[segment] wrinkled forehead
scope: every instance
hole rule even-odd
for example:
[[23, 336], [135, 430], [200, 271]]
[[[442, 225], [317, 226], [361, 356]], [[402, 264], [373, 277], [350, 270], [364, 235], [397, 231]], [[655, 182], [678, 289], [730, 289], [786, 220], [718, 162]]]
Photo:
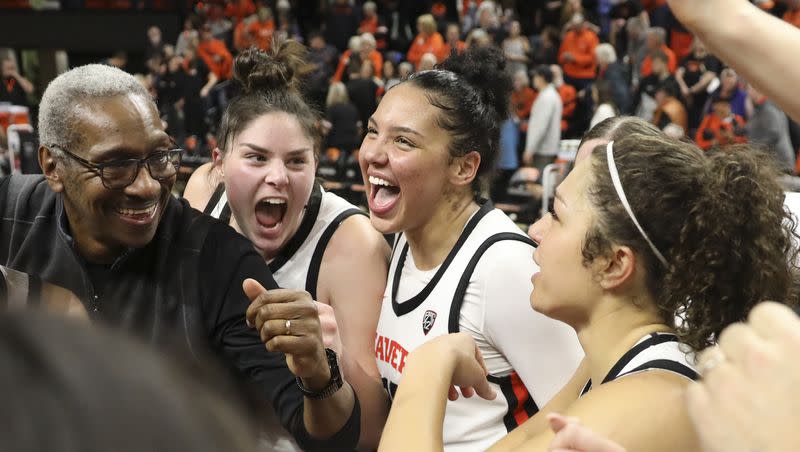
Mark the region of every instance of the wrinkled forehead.
[[154, 102], [146, 97], [134, 94], [95, 98], [81, 101], [76, 104], [72, 111], [75, 118], [74, 127], [82, 139], [84, 148], [88, 149], [121, 146], [148, 149], [156, 143], [168, 139]]

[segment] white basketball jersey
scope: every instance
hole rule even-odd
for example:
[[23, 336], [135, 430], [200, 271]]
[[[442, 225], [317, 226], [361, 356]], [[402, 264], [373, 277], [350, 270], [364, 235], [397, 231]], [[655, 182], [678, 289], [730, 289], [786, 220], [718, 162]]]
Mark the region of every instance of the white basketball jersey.
[[[440, 267], [431, 271], [432, 277], [419, 294], [409, 299], [397, 300], [397, 294], [403, 291], [400, 287], [410, 251], [404, 235], [400, 234], [395, 244], [389, 271], [389, 277], [377, 330], [376, 347], [376, 360], [386, 389], [392, 398], [401, 380], [401, 376], [408, 354], [427, 341], [441, 335], [460, 331], [461, 304], [467, 289], [473, 290], [472, 272], [484, 251], [497, 241], [518, 240], [521, 246], [530, 246], [533, 252], [533, 244], [505, 214], [487, 203], [470, 219], [455, 246]], [[490, 368], [490, 383], [499, 396], [490, 402], [477, 397], [448, 401], [445, 417], [443, 437], [446, 451], [472, 451], [485, 450], [538, 410], [533, 400], [519, 377], [506, 362], [505, 370], [498, 375]], [[528, 293], [520, 295], [520, 303], [526, 303]]]

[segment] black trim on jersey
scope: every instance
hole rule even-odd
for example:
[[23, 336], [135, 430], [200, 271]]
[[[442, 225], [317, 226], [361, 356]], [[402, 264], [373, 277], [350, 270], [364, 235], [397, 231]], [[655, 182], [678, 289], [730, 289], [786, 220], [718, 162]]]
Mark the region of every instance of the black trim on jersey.
[[[220, 182], [205, 207], [203, 214], [210, 215], [216, 207], [225, 191], [225, 187], [224, 183]], [[231, 213], [230, 205], [226, 202], [220, 214], [219, 220], [230, 223]]]
[[[518, 407], [519, 401], [513, 389], [513, 385], [511, 375], [503, 377], [497, 377], [492, 375], [488, 375], [487, 380], [498, 385], [502, 393], [506, 400], [509, 409], [503, 419], [504, 424], [508, 432], [510, 432], [519, 426], [515, 418], [514, 414]], [[522, 407], [530, 418], [538, 412], [539, 408], [528, 391], [528, 397]]]
[[631, 374], [651, 369], [660, 369], [670, 371], [681, 375], [692, 380], [699, 380], [700, 376], [694, 369], [681, 363], [668, 359], [657, 359], [645, 363], [632, 370], [618, 376], [617, 378]]
[[491, 202], [486, 200], [474, 216], [469, 220], [457, 241], [435, 275], [422, 291], [415, 296], [401, 303], [397, 302], [397, 294], [401, 277], [402, 271], [409, 247], [408, 241], [404, 246], [401, 252], [395, 271], [392, 283], [392, 307], [397, 317], [410, 313], [422, 304], [435, 287], [469, 236], [482, 218], [494, 208]]
[[330, 222], [321, 236], [317, 244], [311, 259], [309, 269], [307, 275], [306, 290], [311, 295], [313, 299], [316, 299], [316, 291], [320, 267], [323, 256], [329, 242], [332, 236], [344, 220], [354, 215], [367, 215], [358, 208], [352, 208], [342, 212]]
[[319, 213], [323, 193], [320, 185], [315, 182], [308, 202], [305, 209], [305, 214], [301, 223], [297, 231], [273, 260], [267, 265], [273, 274], [279, 270], [298, 250], [308, 237], [311, 231]]
[[504, 232], [495, 234], [486, 239], [479, 247], [467, 265], [454, 294], [450, 309], [449, 318], [448, 329], [450, 333], [455, 333], [459, 332], [459, 325], [460, 311], [463, 305], [464, 297], [472, 275], [479, 261], [484, 253], [494, 244], [500, 241], [510, 240], [519, 241], [530, 245], [535, 248], [537, 247], [536, 243], [528, 237], [520, 234], [509, 232]]
[[[611, 369], [601, 383], [602, 384], [610, 382], [620, 376], [621, 370], [640, 353], [646, 349], [652, 346], [667, 342], [678, 342], [678, 338], [674, 334], [664, 333], [651, 333], [649, 337], [633, 347], [624, 354]], [[587, 393], [592, 387], [591, 378], [581, 392], [581, 396]]]

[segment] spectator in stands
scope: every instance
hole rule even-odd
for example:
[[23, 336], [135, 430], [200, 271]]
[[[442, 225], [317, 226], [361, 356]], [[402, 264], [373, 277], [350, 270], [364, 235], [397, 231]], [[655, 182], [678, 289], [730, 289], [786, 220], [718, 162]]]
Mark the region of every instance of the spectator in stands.
[[597, 46], [595, 52], [597, 57], [598, 67], [597, 81], [605, 81], [609, 83], [612, 91], [614, 102], [621, 114], [628, 114], [630, 111], [630, 90], [629, 75], [624, 65], [617, 60], [616, 52], [613, 46], [607, 43], [602, 43]]
[[688, 116], [688, 124], [690, 129], [696, 129], [703, 118], [708, 97], [708, 86], [721, 72], [721, 62], [716, 58], [708, 53], [704, 44], [700, 39], [694, 39], [690, 53], [681, 63], [675, 74], [675, 78], [679, 85], [682, 97], [687, 106]]
[[513, 114], [512, 117], [520, 126], [524, 127], [525, 132], [527, 129], [527, 119], [529, 118], [532, 107], [537, 95], [535, 91], [530, 86], [530, 81], [526, 70], [520, 70], [513, 74], [513, 90], [511, 96], [511, 106]]
[[393, 61], [389, 59], [384, 61], [382, 75], [384, 92], [389, 90], [393, 86], [400, 82], [400, 78], [397, 70], [395, 65]]
[[289, 0], [278, 0], [276, 7], [276, 27], [275, 34], [281, 39], [292, 39], [299, 42], [304, 42], [299, 25], [292, 12]]
[[103, 61], [103, 64], [117, 68], [122, 70], [126, 70], [128, 60], [126, 51], [115, 51], [111, 56]]
[[794, 172], [796, 162], [795, 153], [790, 140], [789, 132], [788, 119], [782, 110], [752, 85], [748, 83], [748, 97], [752, 105], [752, 113], [747, 122], [746, 130], [749, 142], [763, 146], [774, 159], [779, 168], [784, 172], [790, 174]]
[[668, 56], [662, 52], [656, 52], [651, 57], [651, 71], [649, 75], [641, 79], [637, 92], [634, 97], [636, 102], [635, 111], [637, 116], [647, 121], [652, 121], [654, 113], [657, 107], [655, 96], [657, 89], [665, 83], [670, 82], [676, 83], [674, 77], [669, 73], [668, 66]]
[[219, 81], [231, 79], [233, 67], [232, 65], [233, 59], [231, 54], [222, 40], [214, 38], [210, 25], [206, 24], [202, 28], [200, 34], [200, 41], [196, 50], [197, 55], [201, 58], [210, 71], [216, 76]]
[[[719, 78], [720, 80], [719, 86], [710, 96], [712, 99], [721, 97], [729, 100], [732, 113], [740, 116], [745, 119], [749, 116], [746, 107], [747, 94], [745, 90], [741, 88], [740, 81], [737, 72], [732, 68], [729, 67], [722, 70]], [[711, 109], [707, 106], [706, 113]]]
[[646, 47], [647, 53], [642, 62], [641, 73], [642, 78], [646, 77], [652, 74], [652, 60], [659, 51], [667, 56], [667, 69], [670, 74], [674, 73], [677, 69], [677, 58], [675, 54], [666, 44], [666, 32], [663, 28], [657, 27], [652, 27], [647, 30], [646, 37]]
[[[740, 387], [741, 382], [769, 384], [780, 363], [791, 362], [792, 375], [780, 377], [781, 386], [770, 392], [770, 401], [788, 397], [797, 378], [796, 363], [787, 358], [790, 348], [749, 347], [753, 354], [733, 353], [729, 360], [746, 362], [740, 377], [724, 382], [724, 360], [706, 364], [715, 377], [710, 407], [698, 411], [696, 420], [712, 428], [704, 435], [691, 428], [685, 392], [700, 375], [694, 367], [693, 352], [711, 348], [717, 339], [733, 352], [749, 335], [734, 338], [722, 331], [742, 320], [764, 298], [796, 305], [797, 244], [793, 218], [783, 205], [784, 194], [775, 172], [759, 153], [745, 147], [705, 155], [690, 143], [658, 136], [630, 135], [592, 152], [588, 160], [579, 164], [558, 187], [559, 195], [550, 214], [530, 229], [529, 234], [539, 245], [534, 255], [542, 270], [535, 276], [531, 304], [538, 311], [567, 322], [577, 330], [587, 357], [556, 398], [493, 447], [498, 450], [548, 450], [553, 437], [544, 416], [552, 410], [579, 417], [586, 425], [630, 450], [691, 450], [699, 450], [704, 436], [712, 447], [724, 443], [726, 451], [743, 445], [726, 438], [738, 429], [746, 434], [753, 428], [751, 413], [729, 398], [731, 386], [766, 417], [765, 440], [744, 443], [748, 449], [786, 443], [786, 433], [796, 438], [795, 425], [786, 419], [771, 419], [774, 409], [758, 397], [758, 387]], [[479, 348], [469, 332], [439, 337], [416, 349], [407, 359], [402, 384], [397, 391], [381, 444], [383, 451], [405, 446], [412, 450], [440, 450], [445, 400], [475, 394], [490, 400], [500, 396], [491, 389]], [[711, 407], [725, 408], [726, 423], [718, 422]], [[795, 403], [787, 403], [777, 414], [794, 413]], [[781, 325], [784, 332], [796, 327], [796, 321]], [[759, 373], [756, 369], [763, 363], [769, 367]], [[731, 243], [738, 243], [736, 252], [730, 252]], [[716, 431], [726, 424], [736, 427]]]
[[156, 26], [152, 26], [148, 28], [147, 35], [147, 43], [144, 56], [146, 61], [155, 58], [164, 58], [164, 48], [165, 44], [162, 40], [162, 34], [160, 28]]
[[233, 42], [234, 48], [237, 52], [241, 52], [252, 46], [256, 46], [256, 40], [252, 30], [251, 26], [258, 21], [258, 17], [254, 14], [247, 16], [237, 23], [238, 24], [234, 27], [233, 38]]
[[528, 123], [526, 142], [523, 154], [523, 163], [527, 166], [532, 166], [541, 171], [547, 165], [553, 162], [558, 152], [561, 135], [561, 120], [563, 107], [561, 99], [553, 84], [553, 72], [549, 66], [538, 66], [534, 71], [533, 84], [538, 94], [533, 104]]
[[339, 57], [338, 64], [334, 75], [331, 81], [335, 82], [340, 81], [346, 82], [349, 76], [348, 69], [351, 57], [354, 56], [360, 60], [360, 50], [362, 49], [361, 38], [360, 34], [349, 37], [348, 43], [348, 47]]
[[379, 19], [377, 13], [377, 4], [373, 1], [365, 1], [362, 7], [362, 18], [358, 30], [358, 34], [369, 33], [374, 36], [377, 32], [379, 25]]
[[557, 64], [560, 45], [560, 39], [558, 30], [554, 27], [545, 25], [539, 37], [532, 36], [532, 64], [549, 64], [547, 65]]
[[335, 72], [337, 65], [338, 52], [335, 47], [326, 43], [324, 35], [318, 32], [313, 32], [308, 35], [309, 49], [306, 59], [308, 63], [315, 68], [309, 75], [306, 92], [309, 96], [312, 105], [320, 106], [324, 105], [327, 94], [329, 84]]
[[19, 73], [17, 63], [12, 57], [8, 56], [1, 61], [2, 79], [3, 86], [0, 90], [0, 102], [8, 102], [13, 105], [30, 106], [26, 97], [34, 92], [34, 86], [30, 81]]
[[358, 148], [360, 139], [359, 129], [363, 127], [360, 121], [360, 116], [358, 110], [349, 99], [345, 85], [340, 82], [335, 82], [330, 85], [326, 101], [325, 119], [330, 123], [330, 129], [326, 137], [326, 148], [337, 148], [342, 151], [347, 155], [352, 151]]
[[211, 3], [207, 4], [207, 8], [205, 25], [209, 26], [213, 37], [224, 42], [230, 41], [230, 34], [233, 28], [233, 23], [225, 17], [222, 3]]
[[578, 94], [575, 87], [565, 82], [561, 66], [555, 64], [550, 66], [553, 76], [553, 85], [556, 89], [562, 102], [561, 128], [562, 134], [567, 131], [575, 129], [574, 122], [578, 108]]
[[[283, 318], [269, 315], [263, 304], [277, 302], [274, 291], [267, 292], [262, 286], [278, 288], [265, 263], [251, 243], [224, 225], [206, 217], [171, 195], [182, 153], [163, 130], [163, 123], [150, 96], [133, 77], [117, 69], [102, 65], [87, 65], [67, 71], [50, 83], [41, 100], [39, 120], [39, 161], [45, 176], [9, 175], [0, 186], [0, 235], [5, 246], [0, 251], [0, 263], [69, 289], [83, 300], [93, 320], [133, 333], [162, 351], [172, 346], [181, 359], [195, 359], [209, 352], [245, 377], [275, 408], [284, 425], [307, 448], [322, 440], [330, 447], [354, 448], [358, 438], [359, 411], [348, 383], [324, 401], [304, 398], [287, 363], [306, 386], [321, 391], [334, 376], [326, 358], [315, 304], [309, 300], [281, 304]], [[262, 326], [268, 320], [283, 325], [288, 317], [294, 327], [270, 331]], [[276, 337], [283, 337], [267, 346], [272, 352], [265, 351], [265, 343]], [[291, 331], [311, 333], [306, 336], [291, 335]]]
[[418, 33], [407, 53], [406, 59], [418, 68], [422, 57], [426, 53], [431, 53], [435, 55], [441, 55], [444, 44], [444, 40], [436, 29], [436, 24], [435, 20], [431, 14], [425, 14], [418, 17], [417, 22], [417, 27]]
[[433, 70], [437, 62], [436, 56], [432, 53], [425, 53], [420, 60], [417, 70], [419, 72], [427, 70]]
[[208, 130], [207, 112], [212, 103], [209, 96], [213, 87], [218, 83], [219, 79], [215, 73], [210, 70], [203, 60], [197, 57], [195, 51], [191, 48], [186, 48], [180, 70], [176, 73], [176, 88], [181, 92], [181, 98], [178, 103], [178, 111], [182, 110], [186, 135], [193, 138], [187, 141], [187, 151], [193, 153], [201, 150], [200, 145], [205, 141]]
[[355, 9], [347, 0], [335, 0], [328, 10], [328, 16], [326, 20], [325, 36], [327, 41], [336, 47], [341, 52], [348, 50], [348, 39], [358, 33], [358, 28], [359, 24]]
[[684, 105], [678, 98], [678, 93], [679, 89], [676, 83], [672, 80], [666, 80], [657, 88], [654, 96], [657, 108], [654, 113], [652, 123], [660, 129], [665, 131], [670, 130], [669, 135], [674, 138], [681, 138], [689, 133], [688, 114]]
[[359, 111], [359, 119], [362, 124], [366, 124], [368, 119], [375, 110], [377, 103], [377, 93], [378, 87], [372, 78], [362, 78], [362, 61], [358, 58], [351, 58], [348, 67], [349, 79], [346, 85], [349, 98]]
[[182, 65], [183, 61], [183, 57], [179, 56], [174, 56], [167, 61], [165, 71], [157, 79], [155, 84], [156, 88], [160, 116], [166, 119], [167, 125], [167, 133], [179, 142], [183, 143], [185, 139], [186, 131], [185, 132], [184, 93], [185, 87], [180, 85], [184, 69]]
[[[257, 19], [249, 24], [247, 29], [255, 44], [258, 48], [264, 51], [268, 51], [271, 45], [275, 31], [275, 23], [272, 11], [269, 7], [262, 6], [257, 9]], [[226, 79], [230, 77], [225, 77]]]
[[530, 49], [529, 39], [521, 34], [521, 27], [519, 21], [512, 21], [509, 30], [509, 35], [502, 43], [504, 54], [508, 62], [507, 67], [510, 73], [513, 74], [521, 70], [527, 71], [528, 57]]
[[497, 13], [497, 3], [489, 0], [484, 0], [479, 5], [476, 13], [477, 23], [477, 27], [485, 31], [489, 36], [492, 43], [499, 46], [504, 40], [506, 36], [506, 32], [501, 23]]
[[641, 77], [642, 69], [644, 60], [648, 54], [647, 40], [648, 41], [646, 30], [647, 26], [644, 20], [640, 17], [631, 17], [627, 22], [625, 28], [627, 36], [627, 46], [626, 57], [631, 68], [630, 72], [633, 86], [637, 88]]
[[376, 41], [374, 37], [371, 33], [363, 33], [360, 35], [361, 41], [359, 50], [359, 54], [362, 61], [371, 61], [375, 77], [381, 78], [382, 74], [383, 61], [384, 61], [382, 54], [376, 49]]
[[[200, 167], [187, 185], [186, 196], [191, 205], [229, 224], [251, 241], [262, 260], [271, 263], [276, 278], [284, 289], [280, 297], [287, 302], [299, 289], [302, 300], [318, 299], [318, 313], [338, 311], [344, 353], [340, 353], [345, 376], [355, 383], [364, 414], [361, 431], [364, 450], [374, 446], [389, 405], [376, 370], [374, 343], [379, 306], [376, 302], [385, 289], [388, 246], [356, 207], [335, 195], [322, 189], [315, 179], [322, 140], [318, 126], [320, 117], [305, 101], [299, 89], [304, 47], [295, 41], [276, 41], [269, 55], [253, 48], [237, 56], [235, 74], [243, 86], [242, 94], [231, 101], [220, 125], [220, 143], [213, 162]], [[264, 333], [275, 328], [280, 332], [289, 330], [291, 325], [282, 323], [277, 325], [264, 324]], [[304, 335], [303, 325], [298, 321], [297, 334]], [[323, 445], [316, 445], [315, 450], [326, 449]], [[329, 447], [342, 451], [346, 446]], [[248, 311], [248, 318], [251, 322], [253, 311]]]
[[195, 47], [199, 41], [199, 34], [197, 30], [199, 19], [195, 16], [189, 16], [184, 21], [184, 27], [178, 37], [175, 47], [175, 55], [183, 55], [187, 47]]
[[458, 23], [448, 23], [446, 29], [445, 42], [441, 49], [440, 53], [437, 55], [438, 61], [443, 61], [455, 52], [457, 54], [463, 52], [466, 48], [466, 43], [461, 38], [460, 27]]
[[591, 94], [593, 103], [595, 110], [590, 122], [590, 129], [604, 120], [618, 115], [619, 111], [614, 101], [612, 88], [609, 82], [605, 81], [599, 81], [591, 85]]
[[96, 452], [112, 450], [122, 452], [163, 450], [255, 452], [258, 439], [256, 425], [245, 417], [243, 406], [235, 395], [236, 391], [219, 370], [203, 365], [192, 366], [181, 362], [171, 362], [162, 355], [122, 334], [105, 327], [88, 327], [83, 323], [35, 312], [17, 312], [0, 315], [0, 364], [3, 370], [3, 383], [0, 387], [0, 396], [4, 404], [4, 432], [0, 440], [0, 449], [9, 451]]
[[398, 66], [398, 77], [401, 81], [409, 77], [414, 71], [414, 66], [410, 63], [406, 61], [402, 61]]
[[712, 110], [705, 116], [696, 133], [695, 140], [700, 147], [704, 150], [708, 150], [715, 146], [723, 146], [736, 143], [745, 143], [747, 140], [747, 133], [745, 127], [746, 123], [743, 117], [732, 112], [731, 107], [731, 100], [724, 97], [717, 97], [712, 99]]
[[492, 46], [492, 41], [490, 35], [484, 30], [480, 28], [475, 28], [469, 32], [469, 34], [465, 42], [467, 48]]
[[247, 17], [256, 13], [256, 7], [253, 0], [233, 0], [228, 2], [225, 7], [224, 15], [230, 19], [233, 23], [238, 25], [241, 22]]
[[581, 14], [575, 14], [570, 21], [560, 47], [558, 60], [563, 69], [565, 82], [580, 91], [589, 86], [596, 76], [597, 65], [595, 49], [599, 42], [597, 34], [590, 28], [588, 23]]

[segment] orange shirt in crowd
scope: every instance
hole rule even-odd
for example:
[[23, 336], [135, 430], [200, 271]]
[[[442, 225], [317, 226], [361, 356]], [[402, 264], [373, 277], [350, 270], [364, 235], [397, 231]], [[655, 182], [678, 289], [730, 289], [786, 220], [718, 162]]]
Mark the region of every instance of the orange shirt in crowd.
[[242, 51], [252, 46], [256, 45], [255, 40], [251, 33], [247, 29], [249, 24], [244, 21], [237, 23], [234, 29], [233, 36], [233, 40], [234, 48], [238, 51]]
[[360, 23], [359, 30], [358, 28], [359, 33], [364, 33], [366, 32], [375, 35], [378, 29], [379, 23], [377, 15], [370, 18], [364, 18]]
[[256, 12], [256, 7], [252, 0], [238, 0], [227, 4], [224, 11], [225, 16], [234, 20], [234, 23], [239, 23], [246, 17]]
[[208, 68], [212, 72], [221, 80], [226, 80], [232, 78], [233, 59], [231, 54], [223, 41], [216, 39], [209, 40], [200, 42], [197, 48], [197, 53], [199, 57], [203, 59]]
[[657, 126], [661, 127], [662, 123], [667, 121], [681, 127], [684, 131], [684, 135], [688, 130], [688, 115], [686, 109], [680, 101], [673, 97], [670, 97], [665, 103], [657, 108], [654, 113], [652, 123]]
[[641, 3], [644, 8], [649, 12], [653, 10], [658, 7], [664, 6], [667, 2], [667, 0], [642, 0]]
[[515, 114], [517, 118], [522, 120], [527, 119], [530, 115], [533, 103], [538, 95], [531, 87], [526, 87], [521, 91], [513, 91], [511, 97], [511, 103]]
[[[352, 51], [348, 48], [341, 56], [332, 80], [334, 82], [340, 82], [348, 65]], [[374, 70], [374, 76], [380, 78], [382, 75], [383, 57], [381, 53], [374, 49], [369, 55], [369, 58], [372, 62]]]
[[[559, 50], [558, 59], [559, 63], [562, 67], [565, 75], [573, 78], [590, 79], [596, 77], [596, 62], [595, 49], [599, 43], [599, 39], [596, 33], [588, 29], [582, 30], [571, 30], [565, 35]], [[574, 57], [574, 61], [568, 63], [564, 58], [564, 54], [568, 52]]]
[[[747, 136], [736, 136], [734, 133], [734, 121], [738, 127], [745, 127], [745, 121], [741, 116], [733, 114], [726, 120], [725, 120], [712, 112], [706, 115], [700, 125], [695, 136], [695, 140], [702, 149], [707, 150], [714, 145], [726, 145], [736, 143], [743, 143], [747, 142]], [[705, 130], [710, 130], [714, 137], [706, 140], [703, 136]]]
[[562, 133], [568, 129], [568, 121], [574, 116], [577, 105], [577, 92], [575, 87], [564, 82], [557, 90], [561, 98], [563, 106], [562, 109], [562, 116], [561, 127]]
[[407, 56], [407, 60], [418, 67], [422, 56], [426, 53], [431, 53], [437, 56], [441, 54], [444, 44], [444, 40], [441, 34], [436, 32], [426, 38], [422, 33], [418, 34], [408, 51]]
[[[667, 64], [668, 70], [671, 74], [676, 72], [677, 67], [677, 58], [674, 52], [670, 48], [663, 44], [660, 49], [668, 58]], [[641, 76], [646, 77], [652, 74], [652, 57], [648, 54], [645, 58], [642, 63], [641, 70]]]
[[[451, 55], [452, 51], [452, 46], [446, 42], [441, 49], [440, 53], [436, 55], [438, 61], [440, 62], [445, 60]], [[463, 52], [466, 48], [466, 42], [459, 40], [456, 44], [456, 53], [459, 54]]]
[[275, 28], [274, 20], [271, 19], [266, 22], [255, 21], [248, 26], [247, 29], [253, 38], [256, 46], [262, 50], [267, 51], [271, 48], [272, 38]]
[[791, 10], [791, 9], [785, 12], [783, 16], [783, 20], [797, 27], [800, 27], [800, 9]]

